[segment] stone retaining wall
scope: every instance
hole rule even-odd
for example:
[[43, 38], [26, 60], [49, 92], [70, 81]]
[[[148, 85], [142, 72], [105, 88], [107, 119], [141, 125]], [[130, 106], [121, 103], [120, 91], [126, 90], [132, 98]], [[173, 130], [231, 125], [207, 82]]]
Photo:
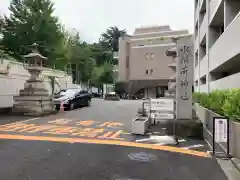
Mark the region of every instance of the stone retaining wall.
[[[199, 119], [203, 122], [204, 132], [204, 136], [207, 141], [212, 145], [212, 141], [213, 125], [213, 117], [221, 117], [219, 114], [215, 113], [214, 112], [203, 107], [196, 103], [195, 106], [196, 113]], [[230, 151], [231, 155], [235, 157], [240, 158], [240, 143], [239, 139], [240, 133], [240, 122], [230, 121]], [[221, 144], [225, 150], [226, 148], [226, 143], [221, 143]]]

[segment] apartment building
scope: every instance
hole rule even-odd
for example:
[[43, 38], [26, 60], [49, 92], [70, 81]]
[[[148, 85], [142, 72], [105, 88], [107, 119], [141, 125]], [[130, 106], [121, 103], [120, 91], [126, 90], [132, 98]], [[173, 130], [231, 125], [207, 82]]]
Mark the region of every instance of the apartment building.
[[159, 97], [164, 95], [164, 90], [167, 90], [168, 86], [168, 82], [171, 77], [174, 73], [173, 69], [169, 67], [169, 64], [174, 63], [171, 57], [166, 56], [166, 51], [171, 48], [175, 47], [175, 43], [173, 42], [172, 38], [180, 35], [184, 35], [188, 34], [188, 30], [173, 30], [167, 25], [165, 26], [160, 26], [142, 27], [136, 28], [132, 36], [128, 35], [123, 36], [119, 40], [119, 54], [118, 77], [118, 81], [125, 83], [125, 88], [128, 93], [133, 95], [134, 94], [139, 96], [148, 97]]
[[217, 89], [219, 90], [223, 89], [236, 88], [240, 88], [240, 0], [195, 0], [194, 35], [194, 80], [195, 91], [200, 92], [210, 92]]

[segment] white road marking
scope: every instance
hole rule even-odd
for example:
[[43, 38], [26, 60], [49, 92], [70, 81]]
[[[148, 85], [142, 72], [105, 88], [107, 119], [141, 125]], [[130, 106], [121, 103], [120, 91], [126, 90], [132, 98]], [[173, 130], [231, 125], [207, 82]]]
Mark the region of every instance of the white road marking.
[[141, 139], [135, 141], [137, 142], [141, 142], [150, 140], [150, 138], [145, 138], [147, 139]]
[[35, 117], [37, 118], [26, 119], [28, 120], [19, 121], [11, 123], [7, 123], [8, 125], [13, 124], [23, 123], [35, 120], [40, 119], [40, 117]]
[[152, 141], [151, 145], [152, 143], [157, 144], [166, 144], [164, 145], [169, 144], [175, 144], [176, 142], [174, 138], [175, 137], [169, 136], [157, 136], [152, 135], [148, 138], [136, 140], [136, 142], [145, 142]]
[[196, 145], [192, 145], [187, 147], [181, 147], [184, 149], [188, 149], [195, 148], [204, 147], [204, 145], [200, 144], [194, 144]]
[[179, 139], [178, 142], [186, 142], [186, 140], [184, 139]]

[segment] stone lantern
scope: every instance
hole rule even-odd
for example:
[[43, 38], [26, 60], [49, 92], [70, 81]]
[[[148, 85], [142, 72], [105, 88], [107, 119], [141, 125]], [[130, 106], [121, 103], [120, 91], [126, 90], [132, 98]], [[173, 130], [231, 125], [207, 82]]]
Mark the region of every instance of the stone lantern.
[[24, 89], [20, 90], [19, 95], [19, 96], [14, 97], [15, 104], [14, 105], [13, 109], [15, 112], [19, 112], [24, 114], [25, 115], [39, 116], [42, 115], [50, 113], [54, 111], [54, 106], [52, 97], [49, 92], [45, 87], [44, 81], [39, 78], [39, 76], [41, 73], [43, 69], [43, 61], [48, 59], [47, 58], [43, 56], [38, 52], [37, 48], [37, 44], [33, 44], [32, 46], [33, 48], [32, 52], [24, 56], [25, 60], [23, 65], [26, 70], [29, 70], [28, 71], [30, 75], [30, 79], [27, 80], [24, 85]]
[[48, 59], [40, 54], [39, 53], [37, 47], [38, 46], [35, 42], [32, 46], [33, 47], [32, 52], [26, 55], [24, 55], [25, 60], [23, 65], [26, 70], [28, 70], [31, 75], [31, 79], [33, 80], [37, 80], [39, 78], [39, 74], [41, 73], [43, 66], [43, 61], [47, 60]]

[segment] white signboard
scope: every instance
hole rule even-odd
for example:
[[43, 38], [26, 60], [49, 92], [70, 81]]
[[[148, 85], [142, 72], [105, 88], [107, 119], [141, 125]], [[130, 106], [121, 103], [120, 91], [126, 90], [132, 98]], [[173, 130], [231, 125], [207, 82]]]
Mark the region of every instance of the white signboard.
[[173, 99], [169, 99], [162, 98], [158, 99], [151, 99], [151, 110], [160, 111], [168, 111], [173, 112], [174, 110], [174, 101]]
[[215, 141], [220, 143], [221, 142], [227, 142], [228, 131], [227, 122], [228, 124], [228, 119], [220, 118], [215, 118], [215, 125], [214, 123], [215, 129]]
[[174, 119], [174, 114], [173, 113], [163, 112], [154, 112], [153, 114], [152, 112], [153, 118], [160, 119], [166, 119], [164, 120]]
[[150, 111], [150, 100], [146, 100], [148, 101], [143, 101], [144, 105], [144, 109], [148, 111]]

